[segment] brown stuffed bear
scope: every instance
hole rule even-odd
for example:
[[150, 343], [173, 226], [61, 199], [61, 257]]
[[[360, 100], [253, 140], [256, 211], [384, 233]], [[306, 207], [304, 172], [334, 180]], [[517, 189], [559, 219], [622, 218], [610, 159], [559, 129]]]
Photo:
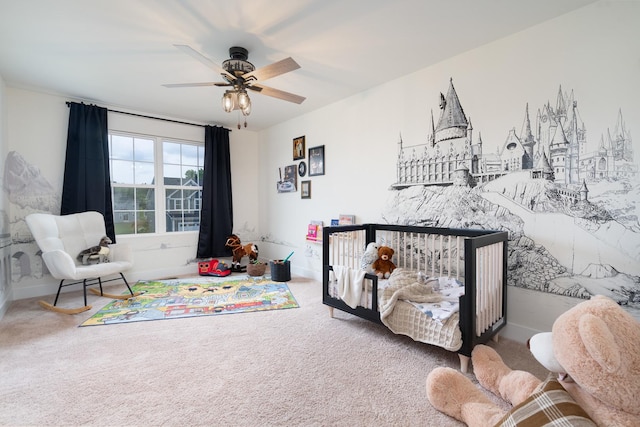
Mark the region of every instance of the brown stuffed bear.
[[473, 370], [481, 386], [515, 406], [506, 414], [464, 375], [450, 368], [436, 368], [428, 376], [426, 386], [428, 399], [435, 408], [471, 426], [506, 425], [541, 425], [554, 419], [555, 425], [597, 426], [640, 426], [640, 408], [638, 401], [640, 390], [640, 323], [614, 301], [604, 296], [595, 296], [590, 300], [580, 303], [563, 314], [555, 321], [551, 333], [538, 334], [530, 339], [531, 353], [548, 369], [561, 375], [557, 379], [552, 375], [544, 383], [526, 371], [514, 371], [507, 367], [494, 349], [483, 345], [476, 346], [472, 353]]
[[394, 254], [394, 250], [392, 248], [385, 246], [380, 246], [378, 249], [378, 259], [373, 263], [372, 268], [374, 272], [380, 279], [384, 279], [388, 278], [396, 267], [394, 263], [390, 260]]

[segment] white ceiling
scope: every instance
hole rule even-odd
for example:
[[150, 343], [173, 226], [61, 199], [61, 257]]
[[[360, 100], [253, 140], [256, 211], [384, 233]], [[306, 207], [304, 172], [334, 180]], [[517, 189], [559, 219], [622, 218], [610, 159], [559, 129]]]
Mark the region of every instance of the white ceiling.
[[189, 45], [218, 64], [229, 57], [228, 47], [241, 46], [249, 50], [249, 60], [258, 68], [290, 56], [300, 64], [300, 69], [265, 81], [263, 85], [305, 96], [307, 100], [300, 105], [252, 93], [253, 110], [248, 120], [248, 129], [257, 131], [327, 105], [380, 84], [408, 74], [495, 40], [502, 38], [591, 3], [596, 0], [196, 0], [0, 0], [0, 75], [8, 86], [40, 90], [113, 107], [183, 120], [236, 127], [238, 112], [224, 113], [220, 100], [225, 89], [217, 87], [168, 89], [161, 85], [169, 83], [222, 81], [214, 71], [176, 48], [175, 44]]

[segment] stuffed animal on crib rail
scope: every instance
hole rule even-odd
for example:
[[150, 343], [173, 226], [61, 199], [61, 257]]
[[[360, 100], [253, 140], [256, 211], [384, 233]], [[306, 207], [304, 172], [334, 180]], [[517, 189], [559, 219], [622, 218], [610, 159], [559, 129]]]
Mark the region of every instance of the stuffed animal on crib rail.
[[371, 242], [367, 244], [367, 245], [364, 253], [361, 260], [361, 269], [367, 273], [372, 274], [374, 273], [373, 264], [378, 257], [378, 251], [379, 245], [375, 242]]
[[231, 270], [235, 272], [242, 272], [247, 269], [240, 264], [243, 257], [248, 256], [251, 261], [258, 259], [258, 246], [252, 243], [242, 245], [240, 238], [236, 235], [232, 233], [227, 240], [225, 246], [231, 248], [233, 256]]
[[374, 262], [372, 266], [374, 272], [380, 279], [384, 279], [388, 278], [396, 267], [392, 260], [391, 260], [394, 254], [394, 250], [387, 246], [379, 246], [377, 253], [378, 257]]
[[98, 263], [109, 262], [108, 256], [110, 249], [108, 245], [112, 243], [111, 239], [107, 236], [103, 236], [98, 245], [89, 248], [82, 251], [78, 254], [77, 259], [79, 261], [84, 265], [90, 265], [88, 264]]
[[612, 426], [623, 427], [640, 426], [640, 406], [637, 401], [640, 391], [640, 323], [613, 300], [604, 296], [594, 296], [589, 300], [578, 304], [557, 318], [551, 332], [534, 335], [529, 342], [532, 354], [549, 371], [559, 374], [557, 380], [553, 374], [544, 382], [525, 371], [515, 371], [506, 366], [496, 351], [486, 345], [477, 345], [472, 352], [473, 369], [479, 383], [487, 390], [515, 406], [509, 412], [503, 411], [464, 375], [450, 368], [440, 367], [433, 370], [427, 377], [426, 387], [428, 399], [436, 409], [471, 426], [506, 425], [539, 425]]

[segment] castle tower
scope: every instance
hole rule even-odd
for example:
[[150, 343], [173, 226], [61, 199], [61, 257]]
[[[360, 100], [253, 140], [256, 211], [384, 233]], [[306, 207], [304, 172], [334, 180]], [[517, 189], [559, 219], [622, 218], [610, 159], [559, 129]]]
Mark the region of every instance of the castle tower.
[[526, 153], [526, 155], [523, 159], [522, 169], [529, 169], [533, 168], [534, 154], [534, 146], [536, 142], [532, 133], [530, 120], [529, 115], [528, 106], [528, 102], [526, 105], [525, 116], [523, 125], [520, 136], [520, 140], [523, 147]]
[[435, 143], [447, 140], [466, 137], [468, 124], [467, 120], [454, 87], [451, 78], [449, 89], [445, 98], [441, 93], [441, 104], [440, 102], [441, 114], [435, 130]]
[[562, 126], [556, 126], [554, 135], [549, 148], [551, 159], [551, 166], [553, 170], [556, 182], [564, 184], [568, 183], [569, 179], [567, 175], [570, 169], [569, 166], [569, 155], [568, 157], [569, 143], [567, 140]]

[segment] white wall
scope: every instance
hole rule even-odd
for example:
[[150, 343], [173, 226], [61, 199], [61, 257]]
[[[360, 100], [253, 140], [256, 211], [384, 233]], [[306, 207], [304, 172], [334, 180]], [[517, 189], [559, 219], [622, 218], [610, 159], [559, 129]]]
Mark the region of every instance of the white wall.
[[[3, 185], [3, 174], [0, 174], [0, 319], [7, 309], [12, 298], [10, 283], [11, 271], [11, 244], [8, 205], [8, 201], [5, 193], [2, 189]], [[8, 145], [6, 133], [7, 124], [5, 101], [6, 87], [1, 75], [0, 77], [0, 159], [4, 159], [8, 150]]]
[[[51, 211], [59, 214], [59, 202], [62, 190], [68, 119], [67, 101], [75, 101], [67, 97], [10, 87], [7, 90], [8, 130], [8, 152], [18, 152], [35, 171], [53, 187], [53, 199], [57, 204]], [[197, 272], [196, 256], [197, 232], [180, 233], [137, 236], [119, 236], [118, 241], [128, 243], [134, 251], [135, 266], [127, 275], [130, 280], [147, 279]], [[242, 173], [233, 173], [232, 180], [234, 207], [234, 224], [239, 235], [251, 237], [256, 234], [259, 212], [253, 201], [258, 197], [257, 181], [257, 133], [245, 130], [233, 130], [230, 136], [232, 170]], [[194, 141], [204, 141], [203, 127], [178, 124], [109, 112], [108, 118], [109, 129], [153, 135], [158, 135]], [[26, 215], [42, 207], [41, 200], [28, 199], [12, 200], [10, 207], [11, 234], [15, 244], [12, 250], [33, 254], [38, 250], [34, 243], [22, 243], [30, 237], [24, 221]], [[53, 294], [57, 289], [58, 281], [47, 275], [41, 277], [34, 271], [28, 275], [13, 274], [11, 286], [15, 299]], [[113, 109], [123, 111], [122, 107]]]
[[[615, 126], [618, 110], [622, 110], [627, 126], [635, 137], [636, 162], [640, 161], [640, 61], [638, 55], [640, 51], [640, 3], [629, 1], [602, 1], [517, 34], [482, 47], [311, 113], [273, 127], [260, 133], [260, 229], [266, 241], [262, 247], [270, 258], [280, 258], [293, 250], [292, 271], [305, 275], [321, 278], [321, 249], [319, 245], [305, 242], [307, 223], [314, 218], [328, 222], [340, 213], [356, 214], [358, 223], [380, 221], [385, 206], [392, 193], [388, 187], [395, 182], [397, 143], [401, 134], [405, 145], [424, 144], [429, 133], [431, 111], [437, 121], [440, 92], [446, 93], [451, 78], [475, 132], [480, 132], [486, 152], [494, 152], [506, 139], [510, 129], [515, 128], [519, 136], [527, 102], [532, 108], [555, 102], [560, 85], [564, 91], [574, 91], [592, 142]], [[549, 330], [556, 317], [579, 300], [508, 287], [509, 324], [505, 335], [522, 340], [534, 332]], [[278, 168], [292, 164], [292, 139], [305, 134], [307, 148], [325, 144], [326, 176], [311, 177], [311, 199], [300, 200], [300, 192], [277, 194]], [[536, 110], [529, 112], [534, 120]], [[478, 32], [484, 23], [478, 22]]]

